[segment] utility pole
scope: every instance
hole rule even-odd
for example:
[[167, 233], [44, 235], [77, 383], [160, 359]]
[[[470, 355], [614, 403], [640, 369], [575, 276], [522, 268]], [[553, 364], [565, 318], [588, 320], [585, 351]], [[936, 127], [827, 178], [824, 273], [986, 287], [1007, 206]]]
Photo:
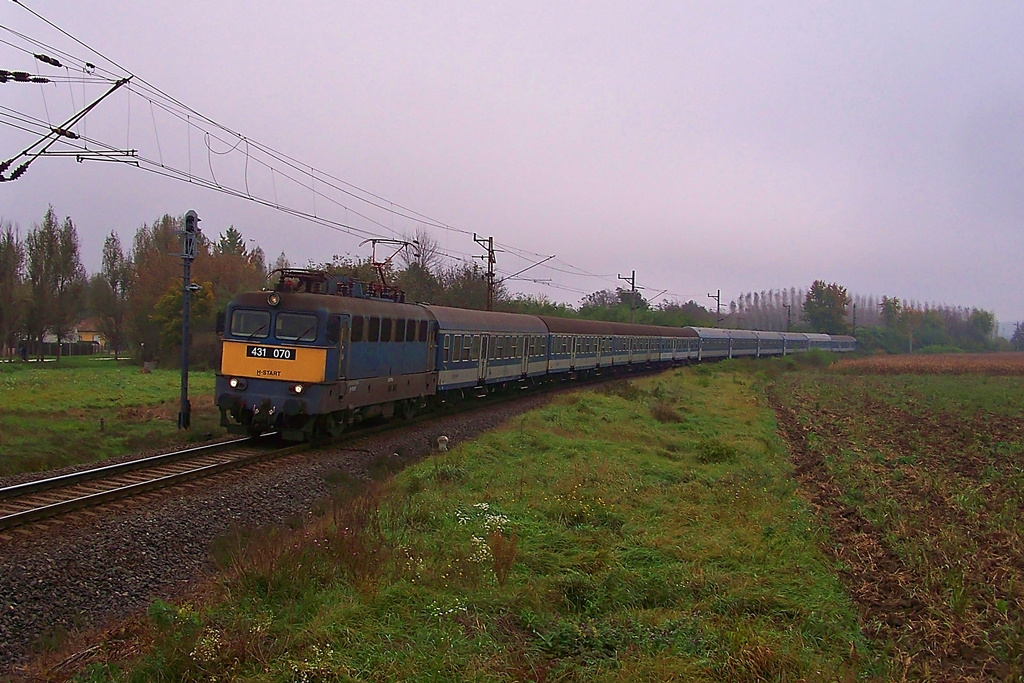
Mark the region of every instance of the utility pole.
[[189, 210], [185, 215], [183, 237], [183, 246], [181, 255], [183, 262], [183, 294], [182, 329], [181, 384], [181, 400], [178, 421], [178, 429], [190, 429], [190, 404], [188, 400], [188, 374], [190, 335], [190, 301], [191, 293], [200, 289], [200, 286], [191, 284], [190, 279], [191, 264], [197, 253], [197, 245], [200, 219], [194, 210]]
[[718, 322], [721, 322], [721, 294], [719, 289], [715, 295], [708, 293], [708, 297], [716, 300], [717, 305], [716, 312], [716, 318]]
[[786, 309], [787, 313], [787, 317], [786, 330], [788, 333], [790, 330], [790, 324], [791, 304], [781, 304]]
[[473, 238], [475, 242], [487, 250], [486, 256], [480, 256], [475, 258], [485, 259], [487, 263], [486, 284], [487, 282], [487, 311], [493, 311], [493, 303], [495, 278], [494, 267], [496, 263], [495, 252], [493, 245], [493, 236], [489, 237], [485, 240], [479, 237], [474, 233]]
[[635, 315], [636, 299], [635, 270], [633, 270], [629, 278], [624, 277], [620, 274], [618, 274], [618, 279], [631, 283], [630, 310], [630, 324], [634, 323]]

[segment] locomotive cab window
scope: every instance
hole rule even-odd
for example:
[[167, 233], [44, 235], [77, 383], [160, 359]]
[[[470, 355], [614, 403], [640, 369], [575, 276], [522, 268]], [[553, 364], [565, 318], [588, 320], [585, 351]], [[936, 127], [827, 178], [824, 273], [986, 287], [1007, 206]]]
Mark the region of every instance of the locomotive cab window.
[[270, 312], [237, 309], [232, 312], [230, 329], [231, 335], [246, 337], [251, 339], [260, 338], [265, 338], [269, 335], [270, 327]]
[[280, 312], [276, 316], [275, 335], [279, 340], [311, 342], [316, 340], [317, 334], [318, 321], [316, 316], [312, 314], [304, 314]]

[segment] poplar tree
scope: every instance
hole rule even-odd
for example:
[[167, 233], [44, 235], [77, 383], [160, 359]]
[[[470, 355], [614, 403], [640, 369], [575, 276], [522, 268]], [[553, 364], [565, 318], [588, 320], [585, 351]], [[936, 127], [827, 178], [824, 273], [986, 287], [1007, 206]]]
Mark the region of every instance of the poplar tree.
[[133, 275], [131, 262], [125, 255], [118, 235], [112, 231], [105, 239], [102, 256], [102, 268], [96, 279], [93, 289], [93, 309], [96, 314], [100, 331], [108, 342], [117, 359], [127, 340], [127, 326], [130, 289]]
[[24, 306], [28, 302], [22, 299], [25, 258], [25, 248], [10, 222], [5, 225], [0, 220], [0, 348], [0, 356], [7, 356], [15, 347]]
[[80, 257], [80, 247], [77, 231], [70, 217], [66, 217], [62, 224], [57, 228], [55, 237], [52, 241], [53, 251], [48, 269], [48, 279], [52, 294], [52, 306], [49, 323], [50, 328], [57, 339], [57, 361], [61, 359], [61, 342], [68, 337], [80, 318], [83, 307], [86, 282], [86, 272]]

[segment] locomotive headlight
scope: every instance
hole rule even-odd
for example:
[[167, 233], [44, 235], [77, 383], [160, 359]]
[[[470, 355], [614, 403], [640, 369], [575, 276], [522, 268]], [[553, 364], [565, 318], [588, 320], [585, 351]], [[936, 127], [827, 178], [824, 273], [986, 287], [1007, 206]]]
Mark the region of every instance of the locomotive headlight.
[[270, 306], [276, 306], [280, 304], [281, 298], [279, 293], [273, 291], [268, 297], [267, 301]]
[[296, 384], [289, 388], [293, 393], [298, 395], [303, 393], [305, 387], [301, 384]]
[[228, 381], [229, 385], [232, 389], [243, 390], [246, 388], [247, 384], [246, 380], [242, 378], [233, 377]]

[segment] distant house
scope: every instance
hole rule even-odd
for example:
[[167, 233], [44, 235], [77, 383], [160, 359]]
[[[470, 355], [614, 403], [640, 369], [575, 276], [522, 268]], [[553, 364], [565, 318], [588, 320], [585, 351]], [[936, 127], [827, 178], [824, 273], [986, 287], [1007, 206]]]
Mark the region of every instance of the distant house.
[[90, 318], [82, 321], [77, 324], [72, 334], [76, 341], [95, 344], [100, 349], [106, 349], [106, 341], [99, 329], [98, 322], [94, 319]]
[[[85, 319], [70, 329], [66, 335], [61, 340], [64, 344], [71, 343], [90, 343], [95, 345], [99, 351], [106, 348], [106, 341], [95, 319]], [[51, 331], [47, 331], [44, 335], [43, 342], [47, 344], [53, 344], [57, 342], [57, 338]]]

